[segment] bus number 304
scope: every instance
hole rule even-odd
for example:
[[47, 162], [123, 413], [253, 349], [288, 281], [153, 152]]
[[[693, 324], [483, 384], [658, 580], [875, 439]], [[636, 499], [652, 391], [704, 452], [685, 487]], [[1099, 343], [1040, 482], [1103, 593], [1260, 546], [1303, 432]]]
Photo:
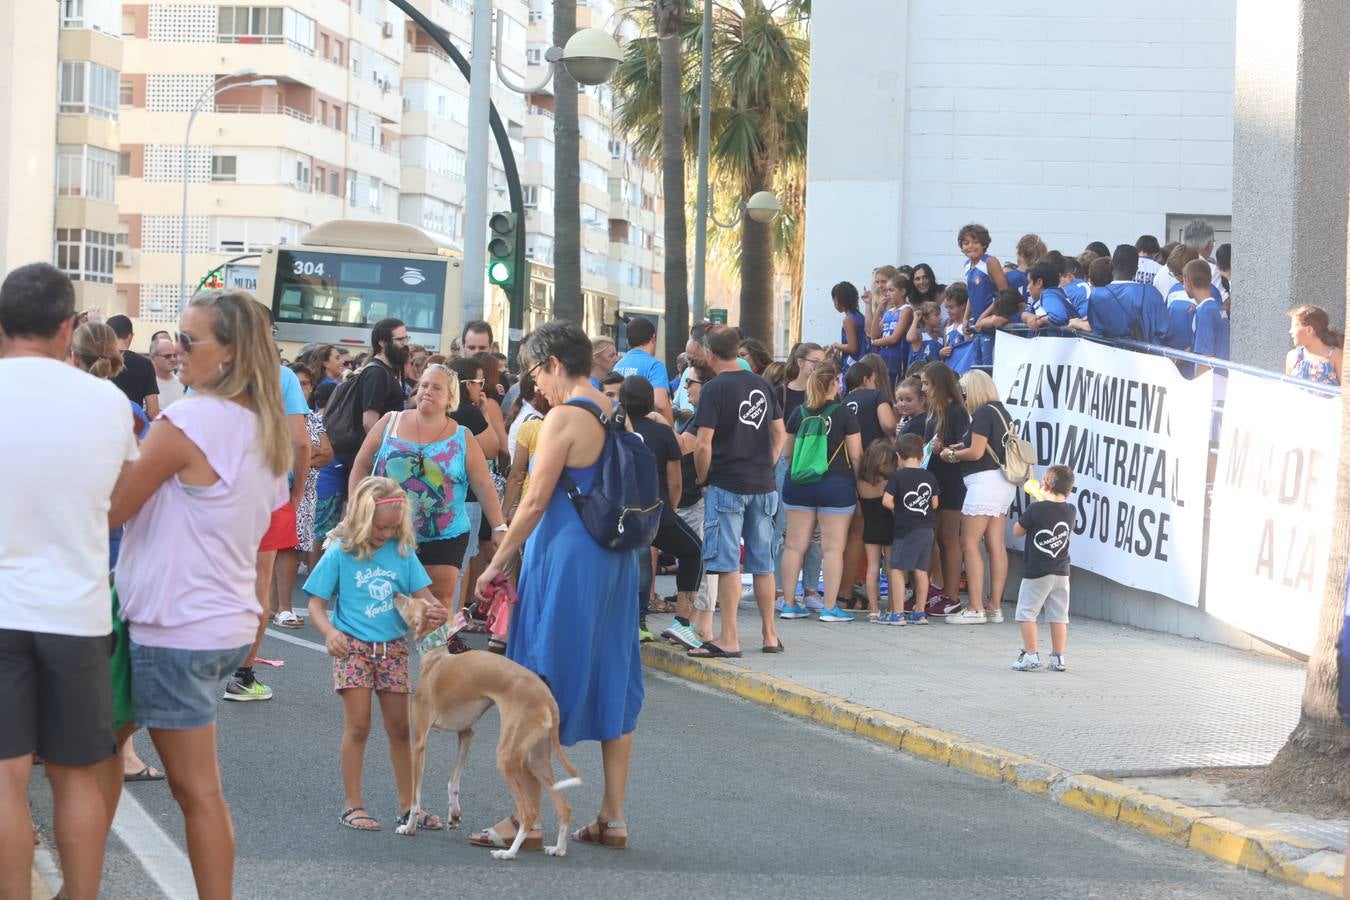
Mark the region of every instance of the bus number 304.
[[325, 275], [323, 262], [306, 261], [296, 260], [293, 265], [293, 275], [306, 275], [321, 276]]

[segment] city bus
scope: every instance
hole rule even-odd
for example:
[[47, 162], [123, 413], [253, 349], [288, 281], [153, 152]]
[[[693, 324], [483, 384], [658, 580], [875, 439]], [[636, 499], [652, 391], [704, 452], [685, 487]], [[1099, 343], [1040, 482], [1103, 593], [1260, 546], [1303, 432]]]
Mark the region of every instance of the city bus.
[[268, 247], [261, 253], [256, 296], [271, 307], [278, 340], [293, 348], [313, 341], [354, 348], [369, 347], [371, 326], [382, 318], [394, 316], [405, 323], [412, 342], [435, 352], [447, 351], [460, 329], [462, 305], [462, 260], [421, 230], [407, 224], [336, 219], [304, 233], [299, 244]]

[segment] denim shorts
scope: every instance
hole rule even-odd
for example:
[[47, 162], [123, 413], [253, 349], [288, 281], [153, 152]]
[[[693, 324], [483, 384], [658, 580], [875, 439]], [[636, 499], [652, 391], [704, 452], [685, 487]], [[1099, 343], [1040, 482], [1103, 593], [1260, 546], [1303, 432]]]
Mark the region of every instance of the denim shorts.
[[250, 645], [224, 650], [191, 650], [143, 646], [131, 640], [130, 651], [134, 721], [140, 727], [184, 730], [212, 725], [216, 719], [216, 710], [225, 682], [249, 654]]
[[758, 575], [775, 573], [777, 563], [777, 552], [774, 519], [779, 507], [779, 496], [776, 490], [761, 494], [740, 495], [715, 486], [708, 486], [704, 494], [703, 562], [709, 574], [733, 573], [742, 571], [740, 545], [744, 541], [744, 572]]
[[821, 514], [853, 514], [857, 507], [856, 485], [852, 477], [836, 474], [828, 474], [814, 483], [798, 484], [789, 478], [785, 480], [782, 495], [783, 507], [788, 510], [809, 511]]
[[481, 504], [477, 502], [465, 502], [465, 508], [469, 522], [467, 545], [463, 557], [463, 569], [478, 555], [480, 543], [479, 536], [479, 530], [482, 517], [482, 511]]

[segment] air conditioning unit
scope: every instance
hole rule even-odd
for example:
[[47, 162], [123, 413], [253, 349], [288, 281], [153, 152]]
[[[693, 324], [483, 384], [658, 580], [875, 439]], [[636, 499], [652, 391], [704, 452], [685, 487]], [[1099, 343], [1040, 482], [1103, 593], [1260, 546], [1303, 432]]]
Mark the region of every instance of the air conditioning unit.
[[135, 265], [137, 261], [137, 255], [135, 251], [130, 249], [117, 249], [115, 252], [115, 265], [118, 267], [130, 267]]
[[383, 23], [383, 36], [386, 38], [392, 38], [394, 35], [394, 27], [392, 22], [387, 21]]

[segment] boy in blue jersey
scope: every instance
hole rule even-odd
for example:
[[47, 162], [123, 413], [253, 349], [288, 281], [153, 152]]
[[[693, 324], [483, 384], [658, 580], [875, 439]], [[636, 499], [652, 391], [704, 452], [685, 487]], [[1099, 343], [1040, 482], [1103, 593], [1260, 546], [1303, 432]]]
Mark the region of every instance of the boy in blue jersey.
[[1078, 330], [1089, 331], [1107, 338], [1128, 339], [1159, 345], [1166, 331], [1166, 308], [1161, 294], [1150, 285], [1143, 285], [1134, 280], [1138, 267], [1138, 251], [1132, 244], [1120, 244], [1111, 257], [1112, 281], [1106, 285], [1094, 288], [1090, 297], [1086, 320], [1076, 318], [1068, 325]]
[[1064, 277], [1061, 281], [1061, 286], [1069, 302], [1075, 310], [1075, 318], [1086, 318], [1091, 288], [1088, 278], [1088, 270], [1093, 260], [1097, 259], [1096, 255], [1087, 250], [1077, 257], [1066, 261]]
[[668, 375], [664, 364], [654, 356], [657, 338], [656, 326], [650, 320], [643, 317], [634, 317], [627, 323], [626, 335], [630, 350], [615, 363], [612, 372], [625, 376], [635, 375], [645, 378], [653, 387], [655, 403], [654, 409], [673, 424], [674, 419], [669, 390]]
[[1037, 234], [1029, 233], [1019, 239], [1016, 246], [1017, 262], [1016, 268], [1005, 269], [1005, 276], [1009, 287], [1017, 289], [1024, 304], [1029, 299], [1028, 286], [1028, 277], [1032, 267], [1047, 254], [1046, 244]]
[[1047, 325], [1065, 326], [1078, 315], [1060, 285], [1063, 269], [1052, 260], [1044, 259], [1032, 268], [1028, 277], [1028, 288], [1030, 299], [1027, 310], [1022, 313], [1022, 322], [1033, 330]]
[[[1208, 262], [1203, 259], [1196, 259], [1186, 264], [1183, 274], [1183, 281], [1192, 300], [1196, 302], [1193, 351], [1198, 354], [1225, 360], [1229, 358], [1230, 321], [1225, 314], [1222, 301], [1214, 296], [1211, 270]], [[1212, 367], [1196, 366], [1197, 376]]]
[[987, 228], [978, 224], [968, 224], [961, 229], [958, 235], [958, 245], [967, 260], [964, 275], [968, 293], [968, 321], [974, 326], [992, 305], [998, 291], [1009, 287], [1001, 261], [987, 253], [992, 240]]

